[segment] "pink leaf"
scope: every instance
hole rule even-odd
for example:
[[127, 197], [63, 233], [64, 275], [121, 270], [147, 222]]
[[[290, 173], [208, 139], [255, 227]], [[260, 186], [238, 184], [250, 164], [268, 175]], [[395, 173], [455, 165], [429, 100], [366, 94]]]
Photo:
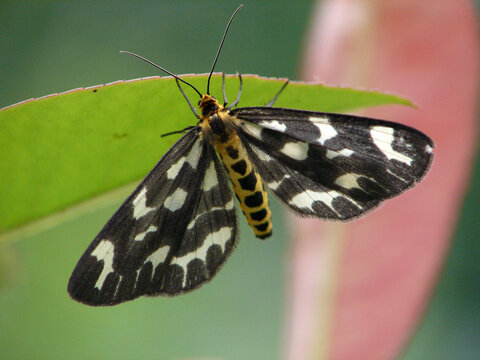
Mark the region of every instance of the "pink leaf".
[[418, 186], [399, 197], [386, 202], [384, 206], [363, 218], [348, 224], [327, 223], [311, 219], [295, 219], [291, 287], [292, 294], [287, 337], [287, 359], [384, 359], [396, 357], [408, 341], [427, 305], [443, 264], [470, 173], [476, 130], [475, 115], [478, 95], [479, 43], [474, 5], [465, 0], [424, 2], [416, 0], [363, 0], [326, 0], [316, 7], [308, 43], [303, 74], [305, 79], [392, 91], [413, 100], [421, 106], [419, 110], [396, 107], [377, 108], [361, 114], [407, 124], [424, 132], [434, 139], [436, 146], [434, 164], [429, 174]]

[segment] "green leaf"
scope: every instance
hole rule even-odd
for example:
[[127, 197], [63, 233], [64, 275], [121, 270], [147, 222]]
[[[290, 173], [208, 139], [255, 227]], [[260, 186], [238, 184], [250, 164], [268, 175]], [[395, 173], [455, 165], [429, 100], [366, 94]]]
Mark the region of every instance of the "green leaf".
[[[49, 216], [81, 202], [137, 180], [147, 173], [179, 136], [159, 137], [163, 133], [178, 130], [197, 122], [171, 78], [154, 77], [76, 90], [25, 102], [0, 110], [0, 192], [2, 196], [0, 207], [0, 232], [15, 228], [43, 217]], [[290, 83], [280, 97], [275, 106], [330, 112], [343, 112], [363, 107], [388, 104], [412, 105], [409, 101], [396, 96], [381, 93], [301, 83]], [[239, 106], [260, 106], [266, 104], [280, 88], [284, 80], [262, 78], [255, 76], [244, 76], [244, 88]], [[227, 78], [227, 91], [230, 101], [234, 101], [238, 88], [238, 80], [233, 76]], [[200, 89], [205, 89], [206, 75], [183, 77]], [[212, 81], [212, 94], [221, 94], [221, 76], [215, 75]], [[185, 85], [186, 90], [195, 105], [198, 95]]]

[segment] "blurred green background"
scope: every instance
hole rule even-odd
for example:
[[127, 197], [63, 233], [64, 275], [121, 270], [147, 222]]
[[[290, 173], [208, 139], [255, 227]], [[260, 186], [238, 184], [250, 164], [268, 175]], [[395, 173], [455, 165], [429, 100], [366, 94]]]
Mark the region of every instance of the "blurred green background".
[[[256, 241], [242, 219], [241, 244], [216, 279], [198, 291], [181, 297], [142, 299], [113, 308], [89, 308], [71, 301], [65, 291], [68, 278], [80, 255], [119, 204], [93, 212], [32, 237], [24, 238], [8, 246], [0, 244], [3, 282], [0, 292], [0, 359], [131, 359], [205, 357], [236, 359], [272, 359], [280, 357], [283, 347], [286, 301], [285, 285], [289, 254], [288, 231], [281, 225], [282, 210], [274, 201], [275, 236], [267, 242]], [[158, 74], [153, 68], [120, 54], [118, 50], [128, 50], [140, 53], [176, 73], [203, 73], [209, 70], [226, 22], [239, 2], [235, 1], [137, 1], [73, 1], [15, 2], [0, 2], [0, 107], [26, 99], [86, 86]], [[404, 355], [406, 359], [451, 359], [473, 358], [480, 353], [480, 247], [479, 243], [480, 183], [480, 164], [477, 160], [471, 187], [466, 197], [450, 255], [431, 304], [415, 337]], [[249, 73], [297, 79], [303, 40], [309, 21], [313, 2], [244, 1], [245, 6], [233, 24], [217, 67], [217, 71]]]

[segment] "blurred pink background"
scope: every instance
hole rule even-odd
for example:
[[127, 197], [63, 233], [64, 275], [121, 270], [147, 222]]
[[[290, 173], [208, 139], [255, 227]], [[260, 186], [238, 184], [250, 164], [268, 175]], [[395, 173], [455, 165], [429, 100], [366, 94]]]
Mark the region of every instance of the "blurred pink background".
[[479, 67], [479, 47], [476, 9], [472, 3], [464, 0], [424, 2], [413, 0], [394, 1], [352, 0], [327, 0], [319, 3], [312, 17], [304, 58], [303, 79], [392, 92], [413, 100], [420, 109], [392, 106], [373, 109], [359, 114], [411, 125], [432, 137], [436, 145], [434, 163], [430, 172], [418, 186], [397, 198], [391, 200], [364, 218], [348, 224], [320, 222], [316, 220], [294, 218], [293, 264], [291, 271], [291, 303], [286, 337], [287, 359], [382, 359], [393, 358], [401, 354], [418, 325], [427, 306], [443, 266], [470, 176], [477, 132], [477, 110]]

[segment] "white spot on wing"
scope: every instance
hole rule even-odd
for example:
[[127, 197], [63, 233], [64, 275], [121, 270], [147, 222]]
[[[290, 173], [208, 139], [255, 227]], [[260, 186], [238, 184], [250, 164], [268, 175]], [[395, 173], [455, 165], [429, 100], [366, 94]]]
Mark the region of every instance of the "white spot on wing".
[[326, 158], [331, 159], [335, 158], [335, 157], [339, 156], [339, 153], [336, 151], [334, 151], [327, 149], [326, 154], [325, 153]]
[[392, 170], [387, 169], [387, 172], [398, 179], [406, 183], [408, 183], [408, 181], [391, 171]]
[[114, 294], [113, 298], [114, 297], [116, 297], [117, 293], [121, 283], [123, 277], [120, 275], [119, 274], [119, 279], [117, 284], [116, 287]]
[[164, 207], [172, 212], [177, 210], [183, 207], [186, 198], [188, 194], [187, 192], [180, 188], [177, 188], [173, 193], [166, 198], [163, 204]]
[[232, 238], [232, 227], [223, 227], [217, 231], [208, 234], [204, 241], [202, 245], [194, 251], [187, 254], [181, 257], [173, 257], [171, 263], [172, 264], [176, 264], [182, 267], [184, 271], [184, 274], [182, 287], [185, 286], [186, 277], [187, 273], [187, 267], [190, 262], [195, 259], [199, 259], [205, 262], [206, 258], [209, 248], [213, 245], [219, 245], [223, 254], [225, 250], [225, 246], [226, 242]]
[[342, 148], [344, 149], [336, 150], [329, 150], [328, 148], [325, 156], [330, 159], [332, 159], [338, 156], [343, 156], [348, 157], [350, 156], [355, 152], [347, 148]]
[[394, 140], [394, 135], [393, 137], [394, 130], [393, 128], [380, 126], [373, 126], [370, 130], [371, 138], [372, 136], [373, 141], [379, 150], [389, 159], [394, 159], [407, 164], [407, 165], [411, 165], [413, 159], [399, 152], [395, 151], [392, 147]]
[[361, 209], [362, 207], [351, 199], [342, 195], [338, 192], [333, 190], [326, 192], [306, 190], [299, 194], [298, 194], [289, 201], [289, 204], [293, 205], [299, 208], [308, 209], [314, 212], [313, 205], [317, 200], [323, 203], [327, 206], [333, 211], [338, 214], [338, 213], [333, 206], [333, 200], [338, 197], [342, 197], [347, 199]]
[[313, 211], [312, 207], [315, 201], [319, 201], [323, 203], [329, 207], [334, 211], [332, 204], [333, 199], [340, 195], [339, 193], [333, 190], [328, 192], [319, 192], [310, 190], [306, 190], [293, 197], [289, 202], [289, 204], [293, 205], [299, 208], [309, 209], [309, 210]]
[[142, 232], [138, 233], [134, 239], [134, 241], [143, 241], [147, 233], [154, 232], [157, 230], [157, 227], [153, 225], [150, 225], [148, 229]]
[[287, 129], [286, 125], [279, 122], [275, 120], [271, 121], [263, 121], [259, 122], [259, 125], [269, 129], [285, 133], [286, 129]]
[[286, 174], [283, 178], [278, 181], [276, 181], [268, 182], [267, 185], [271, 190], [277, 190], [280, 185], [281, 185], [284, 180], [290, 178], [290, 175]]
[[198, 219], [198, 218], [207, 213], [218, 210], [231, 210], [234, 208], [234, 204], [233, 197], [231, 200], [222, 207], [214, 207], [210, 208], [206, 211], [202, 213], [197, 215], [194, 219], [191, 220], [187, 227], [188, 230], [192, 229]]
[[114, 245], [111, 241], [107, 240], [101, 240], [93, 252], [90, 255], [96, 257], [98, 261], [102, 261], [104, 262], [102, 271], [99, 276], [96, 283], [95, 282], [95, 287], [100, 290], [102, 287], [106, 278], [109, 274], [113, 272]]
[[170, 246], [166, 245], [159, 248], [154, 252], [148, 256], [145, 260], [144, 264], [148, 263], [146, 262], [151, 262], [153, 266], [152, 276], [155, 271], [156, 267], [160, 264], [164, 262], [167, 256], [170, 249]]
[[345, 148], [338, 151], [342, 156], [350, 157], [348, 156], [350, 156], [355, 152], [347, 148]]
[[303, 160], [307, 158], [308, 148], [308, 144], [301, 142], [287, 142], [280, 151], [281, 152], [291, 158], [298, 160]]
[[427, 144], [425, 147], [425, 152], [429, 154], [433, 153], [433, 148], [429, 145]]
[[350, 189], [355, 188], [362, 189], [358, 183], [358, 178], [363, 176], [362, 175], [353, 173], [348, 173], [337, 177], [337, 178], [334, 183], [346, 189]]
[[338, 134], [334, 127], [331, 125], [329, 119], [326, 117], [313, 117], [313, 116], [308, 119], [320, 130], [320, 135], [316, 142], [321, 143], [319, 144], [324, 145], [325, 141], [335, 137]]
[[146, 206], [146, 194], [147, 190], [145, 186], [142, 189], [137, 195], [133, 201], [133, 215], [135, 219], [138, 219], [144, 216], [155, 209], [154, 207], [150, 207]]
[[260, 140], [262, 140], [261, 133], [261, 127], [255, 124], [243, 121], [241, 123], [242, 128], [249, 134], [254, 137]]
[[234, 206], [234, 204], [233, 197], [229, 202], [225, 204], [224, 208], [227, 210], [233, 210]]
[[188, 163], [194, 169], [196, 168], [201, 151], [200, 146], [201, 146], [200, 141], [196, 141], [192, 147], [187, 155], [182, 157], [168, 169], [166, 173], [168, 179], [174, 179], [178, 174], [185, 163]]
[[174, 179], [178, 174], [180, 170], [185, 162], [186, 157], [181, 157], [178, 161], [169, 168], [166, 173], [168, 179]]
[[196, 141], [192, 147], [186, 158], [185, 162], [189, 164], [193, 168], [191, 169], [196, 169], [196, 168], [198, 164], [201, 153], [201, 146], [202, 142], [200, 141]]
[[204, 191], [208, 191], [218, 185], [218, 182], [216, 169], [212, 160], [210, 165], [206, 171], [203, 182], [203, 186], [202, 188]]
[[254, 148], [255, 152], [257, 155], [259, 159], [259, 160], [264, 161], [269, 161], [274, 160], [271, 157], [264, 152], [256, 148]]

